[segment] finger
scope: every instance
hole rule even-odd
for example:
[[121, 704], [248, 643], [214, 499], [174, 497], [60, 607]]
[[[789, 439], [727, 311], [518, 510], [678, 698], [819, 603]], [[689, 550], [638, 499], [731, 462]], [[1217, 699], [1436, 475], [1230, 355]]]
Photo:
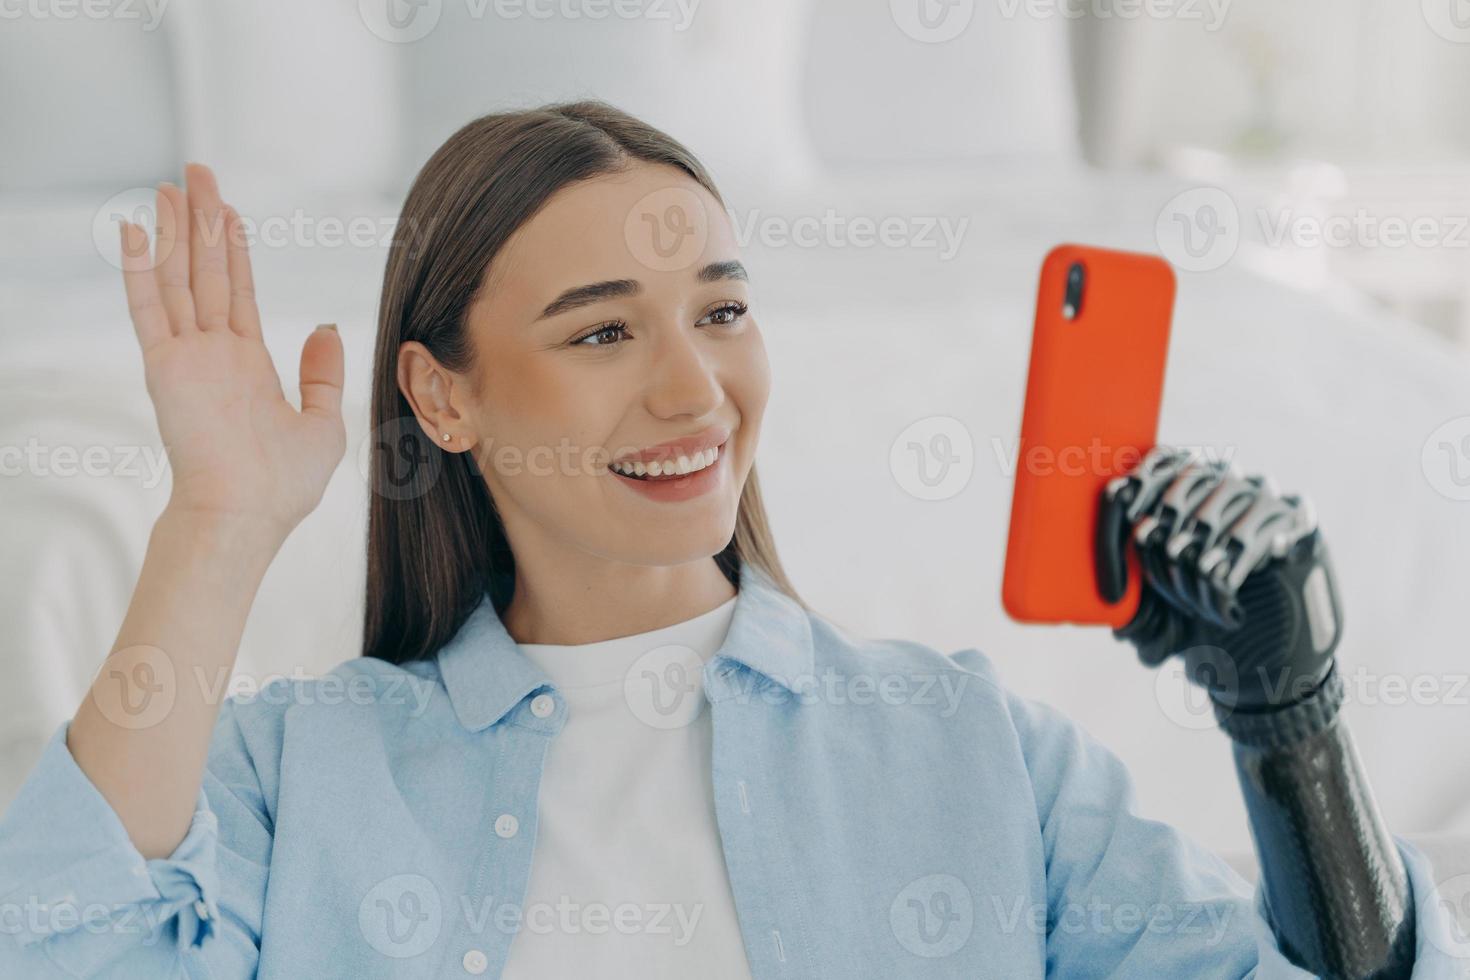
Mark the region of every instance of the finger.
[[1137, 657], [1145, 667], [1155, 668], [1180, 648], [1178, 644], [1182, 635], [1178, 618], [1164, 602], [1150, 592], [1144, 592], [1141, 597], [1139, 612], [1123, 633], [1134, 642]]
[[190, 287], [193, 295], [196, 321], [201, 330], [225, 330], [229, 328], [231, 292], [222, 206], [216, 180], [211, 170], [203, 164], [191, 163], [186, 166], [186, 176], [189, 222]]
[[145, 230], [127, 221], [119, 221], [124, 286], [130, 315], [140, 347], [145, 352], [172, 336], [168, 317], [161, 300], [151, 261], [148, 239]]
[[1127, 504], [1131, 497], [1125, 493], [1109, 493], [1105, 491], [1101, 498], [1094, 542], [1094, 559], [1098, 590], [1104, 601], [1110, 605], [1119, 602], [1127, 592], [1128, 580], [1127, 551], [1128, 527], [1126, 523]]
[[1127, 624], [1113, 629], [1112, 633], [1115, 638], [1132, 644], [1141, 663], [1148, 667], [1155, 667], [1173, 651], [1166, 646], [1173, 637], [1170, 614], [1167, 606], [1148, 590], [1141, 594], [1137, 612]]
[[1167, 538], [1167, 532], [1162, 530], [1158, 519], [1146, 520], [1135, 527], [1133, 538], [1139, 557], [1145, 581], [1161, 598], [1176, 608], [1170, 593], [1167, 566], [1160, 554], [1164, 542]]
[[253, 274], [244, 227], [235, 209], [226, 204], [224, 208], [229, 282], [230, 286], [229, 320], [230, 328], [243, 337], [258, 339], [262, 337], [258, 308], [256, 303]]
[[159, 185], [157, 200], [157, 228], [155, 246], [155, 277], [160, 295], [175, 335], [196, 329], [194, 302], [189, 287], [188, 208], [183, 192], [172, 183], [164, 182]]
[[301, 410], [303, 414], [315, 415], [332, 420], [340, 419], [343, 382], [343, 346], [334, 324], [322, 324], [315, 329], [303, 346], [300, 367]]

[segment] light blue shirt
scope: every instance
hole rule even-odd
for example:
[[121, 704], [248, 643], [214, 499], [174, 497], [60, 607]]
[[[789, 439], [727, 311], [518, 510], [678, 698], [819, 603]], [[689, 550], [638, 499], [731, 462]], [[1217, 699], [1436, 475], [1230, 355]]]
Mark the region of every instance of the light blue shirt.
[[[713, 727], [713, 800], [745, 951], [755, 980], [970, 977], [1308, 977], [1283, 959], [1264, 917], [1263, 897], [1218, 857], [1170, 826], [1138, 815], [1129, 776], [1118, 758], [1054, 708], [1007, 691], [986, 655], [972, 648], [948, 656], [913, 641], [857, 639], [783, 595], [763, 572], [746, 565], [726, 641], [703, 671]], [[413, 978], [499, 975], [514, 935], [536, 838], [538, 786], [546, 750], [566, 721], [564, 699], [507, 634], [488, 596], [434, 659], [399, 666], [359, 657], [311, 681], [283, 679], [223, 704], [191, 830], [169, 859], [143, 860], [116, 815], [70, 756], [61, 727], [0, 824], [0, 977]], [[1418, 905], [1416, 979], [1465, 975], [1426, 856], [1398, 837]]]

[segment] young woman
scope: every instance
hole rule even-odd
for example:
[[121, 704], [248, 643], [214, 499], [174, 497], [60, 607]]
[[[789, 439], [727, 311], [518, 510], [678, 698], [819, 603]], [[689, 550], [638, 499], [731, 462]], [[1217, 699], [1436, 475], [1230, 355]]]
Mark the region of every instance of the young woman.
[[[481, 117], [454, 134], [428, 161], [409, 192], [383, 285], [373, 384], [375, 439], [383, 449], [370, 503], [364, 654], [317, 680], [273, 683], [253, 698], [219, 701], [206, 678], [229, 672], [258, 583], [286, 536], [313, 509], [344, 452], [342, 345], [334, 329], [317, 329], [301, 351], [300, 411], [288, 404], [263, 342], [240, 222], [204, 166], [187, 167], [187, 191], [161, 184], [154, 256], [138, 226], [121, 228], [126, 292], [174, 481], [113, 650], [74, 718], [60, 728], [0, 828], [0, 975], [7, 977], [758, 977], [1299, 976], [1273, 940], [1262, 903], [1224, 863], [1171, 828], [1135, 814], [1129, 777], [1117, 758], [1053, 709], [1009, 693], [978, 649], [947, 656], [917, 643], [858, 639], [803, 605], [780, 568], [753, 467], [771, 375], [725, 206], [702, 166], [672, 138], [602, 103], [583, 102]], [[1419, 898], [1431, 894], [1424, 858], [1400, 841]]]

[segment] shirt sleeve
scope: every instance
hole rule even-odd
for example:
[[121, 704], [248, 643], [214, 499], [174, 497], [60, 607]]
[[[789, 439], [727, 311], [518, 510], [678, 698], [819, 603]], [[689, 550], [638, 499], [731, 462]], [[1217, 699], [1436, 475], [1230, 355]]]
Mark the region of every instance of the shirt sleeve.
[[[1029, 769], [1042, 829], [1048, 892], [1047, 975], [1061, 977], [1132, 977], [1253, 978], [1257, 980], [1312, 980], [1313, 975], [1290, 962], [1278, 946], [1267, 915], [1263, 882], [1254, 888], [1221, 858], [1169, 825], [1138, 815], [1133, 781], [1119, 757], [1053, 706], [1006, 692]], [[1454, 923], [1438, 896], [1427, 857], [1398, 836], [1393, 837], [1408, 870], [1416, 908], [1416, 961], [1410, 977], [1419, 980], [1468, 977], [1465, 945], [1454, 943]]]
[[173, 853], [164, 859], [145, 859], [131, 841], [118, 815], [76, 763], [65, 742], [70, 722], [61, 724], [0, 823], [0, 976], [36, 978], [210, 978], [216, 980], [254, 977], [259, 955], [262, 911], [272, 843], [271, 824], [260, 782], [233, 710], [234, 701], [225, 701], [211, 743], [209, 760], [189, 831]]

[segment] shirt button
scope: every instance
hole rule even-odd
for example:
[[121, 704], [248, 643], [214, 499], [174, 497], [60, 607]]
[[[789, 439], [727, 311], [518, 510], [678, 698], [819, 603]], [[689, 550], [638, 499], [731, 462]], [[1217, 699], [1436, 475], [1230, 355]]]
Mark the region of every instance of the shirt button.
[[507, 813], [500, 815], [496, 820], [494, 826], [496, 833], [503, 838], [509, 838], [514, 836], [518, 830], [518, 820], [514, 815]]
[[549, 716], [555, 711], [555, 704], [553, 698], [549, 695], [545, 694], [541, 694], [532, 699], [531, 704], [531, 710], [534, 715], [539, 718], [544, 718]]
[[479, 975], [484, 973], [488, 965], [488, 960], [485, 954], [477, 949], [472, 949], [463, 954], [462, 965], [466, 972], [473, 975]]

